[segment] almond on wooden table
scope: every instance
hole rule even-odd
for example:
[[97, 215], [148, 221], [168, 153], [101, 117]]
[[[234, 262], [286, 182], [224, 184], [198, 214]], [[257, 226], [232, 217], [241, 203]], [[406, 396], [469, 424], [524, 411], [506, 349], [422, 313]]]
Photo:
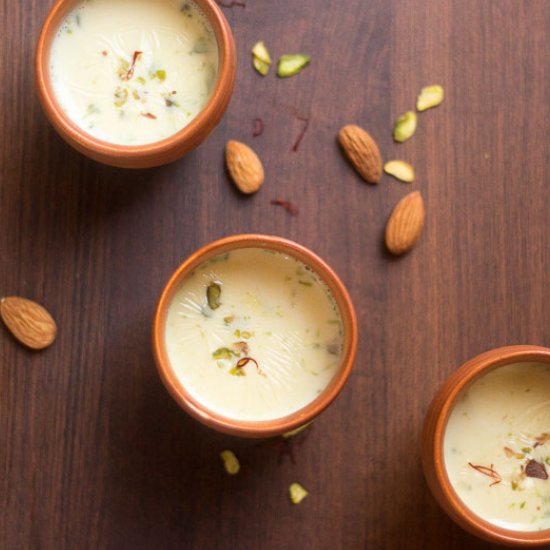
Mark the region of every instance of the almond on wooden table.
[[401, 199], [395, 207], [387, 223], [385, 233], [385, 240], [388, 250], [395, 255], [400, 255], [409, 251], [420, 237], [424, 225], [425, 217], [425, 212], [424, 203], [420, 192], [416, 191], [410, 193]]
[[362, 178], [369, 183], [374, 184], [378, 183], [382, 175], [382, 158], [377, 144], [367, 131], [356, 125], [350, 124], [342, 127], [338, 134], [338, 139], [344, 153], [352, 165]]
[[231, 179], [240, 191], [246, 194], [251, 194], [257, 192], [263, 184], [265, 176], [263, 166], [257, 154], [247, 145], [237, 141], [231, 140], [226, 143], [226, 163]]
[[51, 345], [55, 339], [57, 331], [57, 327], [54, 320], [47, 310], [36, 302], [24, 298], [12, 296], [0, 299], [0, 315], [6, 326], [17, 340], [28, 347], [35, 350], [43, 349]]

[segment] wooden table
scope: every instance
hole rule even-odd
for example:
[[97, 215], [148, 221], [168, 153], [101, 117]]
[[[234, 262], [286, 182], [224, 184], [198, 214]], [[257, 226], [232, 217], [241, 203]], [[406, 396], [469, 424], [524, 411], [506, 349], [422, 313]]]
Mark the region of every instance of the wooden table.
[[[228, 112], [207, 143], [181, 161], [156, 170], [133, 172], [97, 165], [68, 148], [45, 120], [33, 91], [33, 47], [51, 1], [23, 0], [0, 3], [0, 269], [1, 295], [23, 295], [47, 305], [60, 325], [56, 344], [42, 354], [25, 351], [4, 331], [0, 331], [0, 549], [15, 549], [343, 549], [439, 549], [490, 548], [457, 528], [436, 505], [423, 480], [418, 440], [427, 406], [439, 385], [461, 362], [486, 349], [512, 343], [550, 344], [550, 310], [544, 301], [550, 281], [548, 198], [550, 80], [548, 50], [549, 0], [348, 0], [344, 2], [247, 0], [246, 8], [224, 9], [234, 31], [239, 58], [236, 90]], [[309, 246], [335, 267], [354, 297], [360, 325], [360, 345], [354, 373], [340, 397], [294, 446], [295, 464], [272, 442], [239, 441], [208, 430], [185, 415], [169, 397], [156, 374], [150, 347], [151, 319], [161, 287], [175, 267], [196, 248], [216, 238], [240, 232], [261, 232], [285, 236]], [[418, 179], [411, 187], [387, 177], [376, 187], [363, 183], [344, 160], [334, 140], [339, 127], [351, 121], [364, 125], [377, 139], [385, 158], [404, 158], [414, 164]], [[427, 225], [419, 245], [407, 256], [394, 261], [382, 249], [384, 223], [397, 200], [413, 188], [421, 191], [427, 205]], [[230, 185], [223, 167], [223, 147], [228, 138], [251, 143], [264, 161], [268, 180], [258, 196], [243, 198]], [[256, 40], [264, 40], [275, 57], [288, 52], [311, 52], [312, 65], [292, 79], [261, 78], [251, 69], [250, 49]], [[442, 107], [420, 115], [416, 136], [404, 145], [393, 144], [390, 131], [395, 118], [412, 107], [421, 86], [441, 82], [448, 94]], [[223, 471], [218, 452], [230, 447], [241, 457], [242, 473], [232, 478]], [[307, 487], [311, 495], [299, 506], [290, 505], [286, 488], [295, 480]], [[293, 200], [301, 210], [295, 218], [269, 201], [275, 198]], [[298, 152], [290, 150], [302, 127], [294, 111], [311, 120]], [[252, 138], [255, 117], [265, 120], [265, 134]]]

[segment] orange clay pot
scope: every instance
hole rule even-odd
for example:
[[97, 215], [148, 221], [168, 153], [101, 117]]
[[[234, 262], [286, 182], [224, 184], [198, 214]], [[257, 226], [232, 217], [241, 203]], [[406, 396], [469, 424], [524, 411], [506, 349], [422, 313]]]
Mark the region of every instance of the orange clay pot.
[[210, 99], [202, 111], [184, 128], [166, 139], [152, 143], [134, 146], [118, 145], [106, 142], [92, 136], [76, 125], [65, 113], [56, 100], [49, 75], [49, 58], [51, 45], [61, 24], [67, 15], [79, 4], [81, 0], [58, 0], [49, 13], [45, 21], [37, 44], [35, 61], [36, 83], [39, 98], [46, 116], [63, 139], [81, 153], [99, 162], [114, 166], [126, 168], [148, 168], [169, 163], [181, 157], [195, 148], [206, 139], [220, 120], [228, 105], [232, 94], [236, 72], [236, 55], [234, 41], [229, 24], [214, 0], [194, 0], [207, 18], [215, 34], [218, 43], [219, 61], [218, 80]]
[[482, 519], [465, 506], [453, 488], [447, 474], [444, 462], [443, 443], [447, 423], [457, 398], [465, 388], [475, 380], [494, 369], [505, 365], [522, 362], [533, 362], [550, 364], [550, 349], [528, 345], [497, 348], [482, 354], [465, 363], [446, 381], [435, 397], [429, 408], [425, 422], [422, 441], [422, 458], [425, 477], [434, 496], [444, 510], [457, 524], [470, 533], [490, 542], [517, 547], [532, 547], [550, 544], [550, 530], [538, 531], [514, 531], [499, 527]]
[[[294, 242], [278, 237], [252, 234], [231, 236], [206, 245], [190, 256], [176, 271], [169, 280], [162, 293], [157, 307], [153, 325], [153, 351], [160, 376], [170, 394], [185, 411], [202, 423], [219, 431], [233, 435], [251, 438], [263, 438], [282, 434], [308, 423], [329, 406], [342, 389], [352, 369], [357, 347], [357, 323], [354, 308], [347, 290], [335, 272], [318, 256], [306, 248]], [[166, 320], [168, 308], [175, 293], [186, 276], [199, 265], [218, 255], [241, 248], [264, 248], [280, 252], [294, 257], [312, 269], [329, 288], [335, 300], [341, 316], [343, 327], [343, 354], [339, 368], [327, 388], [313, 401], [305, 407], [285, 417], [273, 420], [261, 421], [249, 421], [235, 420], [220, 415], [208, 409], [190, 395], [174, 373], [167, 355], [164, 337]]]

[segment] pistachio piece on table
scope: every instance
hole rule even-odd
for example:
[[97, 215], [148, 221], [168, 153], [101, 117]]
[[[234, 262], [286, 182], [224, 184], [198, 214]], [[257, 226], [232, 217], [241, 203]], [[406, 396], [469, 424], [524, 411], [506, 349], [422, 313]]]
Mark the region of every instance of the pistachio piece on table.
[[414, 170], [411, 164], [401, 160], [392, 160], [384, 163], [384, 172], [390, 175], [403, 182], [410, 183], [414, 181]]
[[308, 491], [302, 486], [298, 483], [292, 483], [289, 488], [289, 495], [290, 499], [293, 504], [299, 504], [302, 500], [308, 496]]
[[413, 136], [415, 132], [417, 124], [417, 117], [416, 113], [412, 111], [409, 111], [404, 114], [398, 118], [394, 126], [393, 133], [393, 139], [397, 142], [404, 142]]
[[278, 66], [277, 75], [283, 78], [292, 76], [298, 73], [311, 62], [311, 58], [309, 55], [301, 54], [285, 54], [280, 57], [278, 61]]
[[416, 107], [419, 112], [424, 111], [431, 108], [435, 107], [439, 105], [443, 102], [444, 96], [444, 90], [442, 86], [438, 85], [430, 85], [432, 86], [423, 87], [417, 99]]
[[225, 450], [220, 453], [220, 458], [222, 459], [226, 472], [231, 475], [236, 475], [240, 470], [240, 465], [239, 461], [234, 453], [230, 450]]
[[256, 70], [260, 75], [265, 76], [269, 73], [270, 68], [272, 61], [269, 53], [263, 41], [258, 41], [252, 49], [253, 61], [253, 65]]

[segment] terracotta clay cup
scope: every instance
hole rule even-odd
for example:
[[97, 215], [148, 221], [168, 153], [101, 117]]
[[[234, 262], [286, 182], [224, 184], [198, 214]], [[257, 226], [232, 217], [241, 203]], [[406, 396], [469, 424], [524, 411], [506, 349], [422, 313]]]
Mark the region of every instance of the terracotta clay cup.
[[506, 365], [523, 362], [532, 362], [550, 364], [550, 349], [529, 345], [497, 348], [482, 354], [465, 363], [446, 381], [433, 400], [427, 414], [424, 427], [422, 443], [422, 456], [424, 472], [429, 486], [436, 499], [444, 510], [457, 524], [470, 533], [488, 541], [508, 546], [523, 547], [532, 547], [550, 544], [550, 530], [524, 532], [505, 529], [485, 521], [468, 509], [453, 489], [445, 468], [443, 447], [445, 432], [448, 420], [458, 397], [470, 384], [492, 370]]
[[92, 136], [76, 125], [65, 113], [56, 100], [49, 74], [49, 60], [51, 45], [61, 24], [67, 15], [79, 4], [80, 0], [58, 0], [49, 13], [43, 25], [36, 49], [35, 63], [36, 83], [39, 98], [46, 116], [63, 139], [81, 153], [99, 162], [114, 166], [126, 168], [148, 168], [169, 163], [181, 157], [195, 148], [207, 138], [222, 117], [229, 103], [233, 90], [236, 73], [236, 58], [235, 45], [230, 27], [215, 0], [194, 0], [209, 21], [217, 39], [219, 59], [218, 79], [210, 99], [203, 109], [186, 127], [169, 137], [160, 141], [142, 145], [133, 146], [119, 145], [106, 142]]
[[[160, 376], [170, 394], [185, 411], [202, 423], [219, 431], [233, 435], [250, 438], [262, 438], [280, 435], [308, 423], [329, 406], [342, 389], [352, 369], [357, 347], [357, 323], [354, 308], [348, 292], [335, 272], [318, 256], [300, 244], [279, 237], [253, 234], [232, 236], [211, 243], [201, 248], [184, 261], [171, 277], [163, 290], [157, 307], [153, 325], [153, 351]], [[285, 417], [264, 421], [249, 421], [235, 420], [221, 415], [208, 409], [190, 395], [176, 376], [168, 358], [165, 342], [165, 325], [169, 306], [175, 293], [186, 276], [198, 266], [218, 255], [241, 248], [260, 248], [272, 250], [294, 257], [312, 269], [329, 288], [334, 298], [342, 320], [343, 328], [343, 351], [340, 365], [332, 380], [322, 393], [313, 401], [303, 408]]]

